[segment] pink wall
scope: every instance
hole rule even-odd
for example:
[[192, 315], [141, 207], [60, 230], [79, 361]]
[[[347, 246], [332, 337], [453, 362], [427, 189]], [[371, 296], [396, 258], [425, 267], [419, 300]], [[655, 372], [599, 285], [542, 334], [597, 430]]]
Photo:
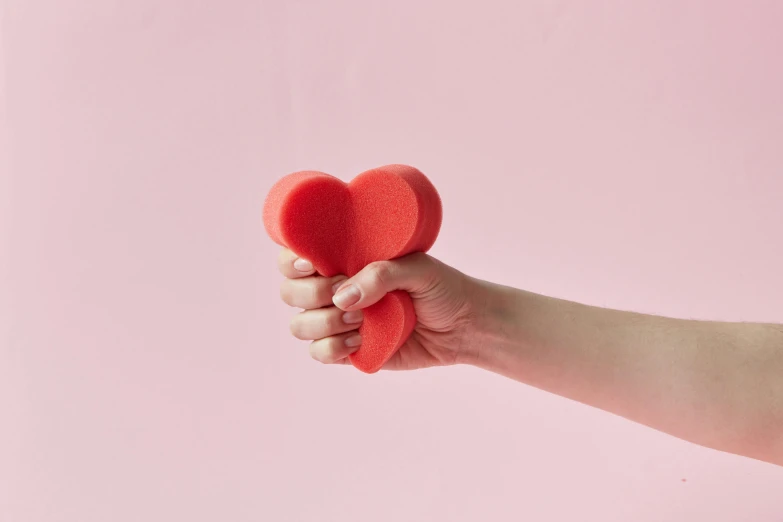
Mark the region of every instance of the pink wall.
[[467, 367], [367, 376], [346, 367], [324, 367], [310, 360], [305, 345], [288, 335], [289, 310], [277, 298], [276, 248], [263, 234], [259, 216], [264, 195], [278, 176], [303, 168], [324, 169], [347, 179], [364, 169], [393, 161], [415, 164], [432, 178], [444, 198], [445, 224], [433, 254], [473, 275], [594, 304], [687, 317], [783, 321], [783, 3], [711, 1], [495, 2], [480, 10], [477, 2], [188, 0], [0, 0], [0, 154], [3, 238], [0, 307], [0, 520], [10, 522], [243, 521], [690, 521], [783, 520], [783, 469], [694, 446], [612, 416]]

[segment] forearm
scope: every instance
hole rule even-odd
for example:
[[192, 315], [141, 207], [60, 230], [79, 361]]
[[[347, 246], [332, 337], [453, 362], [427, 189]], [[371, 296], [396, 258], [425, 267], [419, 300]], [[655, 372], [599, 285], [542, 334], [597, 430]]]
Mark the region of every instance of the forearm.
[[591, 405], [701, 445], [773, 462], [783, 465], [783, 326], [749, 323], [724, 323], [681, 320], [592, 307], [481, 282], [480, 302], [471, 363], [547, 391]]

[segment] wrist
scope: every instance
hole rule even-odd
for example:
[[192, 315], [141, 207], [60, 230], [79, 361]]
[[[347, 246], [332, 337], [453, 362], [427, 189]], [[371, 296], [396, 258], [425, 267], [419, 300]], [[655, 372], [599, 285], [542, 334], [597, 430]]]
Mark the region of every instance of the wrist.
[[471, 278], [471, 283], [474, 289], [471, 333], [468, 344], [463, 351], [462, 362], [485, 369], [501, 373], [503, 368], [508, 368], [511, 357], [516, 357], [525, 346], [525, 339], [522, 319], [525, 309], [530, 306], [533, 295], [516, 289], [481, 280]]

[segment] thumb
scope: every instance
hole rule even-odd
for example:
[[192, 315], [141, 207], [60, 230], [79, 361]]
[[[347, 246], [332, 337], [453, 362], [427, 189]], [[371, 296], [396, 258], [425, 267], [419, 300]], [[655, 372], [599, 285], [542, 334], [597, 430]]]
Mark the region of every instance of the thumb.
[[334, 290], [333, 302], [339, 308], [345, 311], [365, 308], [377, 302], [389, 292], [396, 290], [404, 290], [412, 294], [423, 291], [430, 286], [435, 279], [437, 268], [437, 260], [423, 253], [416, 253], [393, 260], [372, 262], [354, 276], [335, 285]]

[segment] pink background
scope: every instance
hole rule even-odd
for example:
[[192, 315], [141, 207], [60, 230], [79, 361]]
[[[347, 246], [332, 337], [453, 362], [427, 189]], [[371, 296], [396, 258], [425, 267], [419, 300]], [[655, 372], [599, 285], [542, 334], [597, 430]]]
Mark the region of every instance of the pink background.
[[591, 304], [694, 318], [783, 321], [783, 66], [783, 2], [673, 1], [527, 2], [421, 2], [205, 0], [0, 0], [0, 220], [3, 244], [0, 259], [0, 516], [2, 522], [265, 521], [775, 521], [783, 520], [783, 469], [698, 447], [605, 413], [466, 367], [366, 376], [348, 367], [321, 367], [287, 331], [291, 311], [277, 299], [276, 247], [263, 234], [260, 218], [263, 196], [278, 176], [307, 167], [349, 178], [362, 170], [390, 162], [412, 163], [430, 176], [444, 197], [445, 223], [433, 254], [473, 275]]

